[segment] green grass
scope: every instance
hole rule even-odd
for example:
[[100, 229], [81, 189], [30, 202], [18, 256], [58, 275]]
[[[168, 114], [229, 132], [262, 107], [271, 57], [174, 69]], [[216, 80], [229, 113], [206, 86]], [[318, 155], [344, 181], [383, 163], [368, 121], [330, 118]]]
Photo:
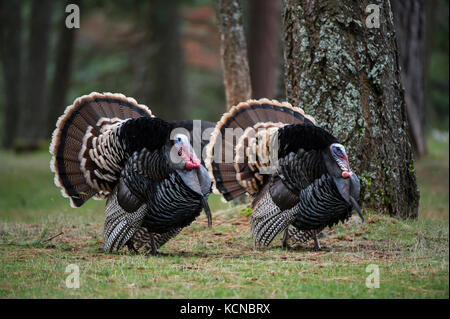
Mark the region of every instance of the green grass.
[[[67, 199], [61, 197], [48, 167], [49, 155], [45, 152], [29, 155], [16, 155], [0, 152], [0, 298], [251, 298], [449, 298], [448, 217], [448, 143], [430, 140], [428, 156], [418, 162], [416, 166], [421, 195], [421, 202], [418, 220], [399, 220], [365, 211], [366, 223], [362, 224], [355, 218], [326, 232], [320, 240], [323, 248], [321, 252], [313, 252], [311, 243], [288, 250], [282, 249], [278, 239], [267, 249], [255, 250], [249, 229], [249, 222], [243, 206], [224, 205], [216, 195], [210, 197], [210, 204], [213, 211], [213, 228], [209, 229], [203, 215], [160, 250], [161, 256], [134, 255], [126, 251], [114, 254], [105, 254], [102, 250], [102, 229], [104, 201], [91, 201], [79, 209], [70, 209]], [[80, 289], [66, 289], [66, 267], [71, 264], [79, 265], [80, 272]], [[371, 264], [379, 265], [380, 272], [380, 289], [368, 289], [365, 284], [367, 275], [366, 267]]]
[[449, 142], [438, 141], [430, 138], [428, 141], [428, 155], [416, 164], [416, 168], [417, 178], [420, 190], [420, 196], [419, 217], [422, 218], [438, 220], [446, 220], [448, 225], [449, 207]]

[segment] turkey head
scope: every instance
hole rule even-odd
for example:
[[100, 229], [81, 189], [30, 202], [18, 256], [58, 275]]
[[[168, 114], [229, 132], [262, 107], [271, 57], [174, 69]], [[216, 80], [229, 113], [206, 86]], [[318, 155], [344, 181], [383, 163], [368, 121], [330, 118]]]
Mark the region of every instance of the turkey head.
[[326, 149], [322, 151], [324, 162], [329, 174], [331, 175], [338, 190], [343, 199], [355, 209], [362, 220], [364, 220], [357, 201], [360, 193], [360, 185], [358, 177], [351, 171], [348, 159], [344, 146], [338, 143], [333, 143], [326, 148]]
[[208, 226], [212, 226], [212, 218], [207, 199], [211, 189], [212, 182], [206, 169], [201, 163], [200, 159], [196, 155], [194, 150], [189, 141], [188, 137], [183, 134], [176, 134], [173, 140], [170, 141], [171, 147], [168, 149], [171, 166], [181, 178], [187, 187], [196, 193], [201, 196], [203, 207], [208, 219]]

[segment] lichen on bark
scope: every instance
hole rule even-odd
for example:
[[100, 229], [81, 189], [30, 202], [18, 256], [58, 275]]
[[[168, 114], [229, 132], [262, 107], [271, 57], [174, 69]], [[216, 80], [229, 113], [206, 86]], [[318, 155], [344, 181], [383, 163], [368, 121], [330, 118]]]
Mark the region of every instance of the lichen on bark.
[[284, 0], [283, 18], [286, 95], [289, 102], [301, 108], [315, 117], [319, 125], [332, 132], [346, 147], [353, 170], [360, 176], [361, 186], [361, 198], [365, 207], [374, 209], [381, 213], [405, 217], [417, 217], [418, 193], [413, 166], [413, 161], [404, 102], [404, 94], [399, 81], [399, 71], [394, 29], [389, 1], [379, 0], [370, 2], [380, 6], [380, 28], [367, 28], [365, 24], [367, 3], [349, 0], [339, 1], [314, 1]]

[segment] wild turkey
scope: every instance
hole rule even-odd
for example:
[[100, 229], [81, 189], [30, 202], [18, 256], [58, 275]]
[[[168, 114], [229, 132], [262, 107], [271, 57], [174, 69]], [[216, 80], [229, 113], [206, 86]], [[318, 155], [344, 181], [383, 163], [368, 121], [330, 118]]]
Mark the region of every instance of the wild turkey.
[[[104, 227], [104, 250], [109, 252], [120, 249], [126, 244], [130, 250], [137, 251], [141, 248], [153, 254], [157, 254], [157, 249], [191, 223], [204, 208], [211, 226], [211, 214], [207, 201], [212, 183], [205, 168], [197, 157], [186, 134], [173, 133], [175, 128], [183, 128], [189, 132], [192, 128], [192, 122], [187, 121], [170, 123], [154, 117], [148, 108], [121, 94], [95, 93], [77, 98], [59, 119], [53, 134], [50, 152], [53, 155], [50, 166], [55, 175], [55, 184], [61, 188], [62, 195], [69, 198], [72, 207], [79, 207], [90, 198], [99, 199], [107, 199], [105, 212], [106, 216]], [[202, 123], [202, 129], [215, 124]]]
[[331, 226], [350, 217], [354, 208], [362, 218], [357, 202], [359, 195], [359, 181], [356, 175], [352, 173], [344, 147], [327, 131], [315, 125], [314, 119], [304, 113], [303, 109], [293, 107], [289, 104], [266, 99], [260, 99], [240, 103], [222, 116], [213, 133], [207, 149], [205, 164], [213, 181], [213, 191], [222, 195], [226, 201], [233, 200], [246, 193], [253, 199], [252, 204], [251, 226], [256, 246], [268, 246], [278, 234], [285, 231], [282, 242], [284, 247], [290, 242], [304, 242], [314, 239], [316, 249], [321, 249], [316, 236], [327, 226]]

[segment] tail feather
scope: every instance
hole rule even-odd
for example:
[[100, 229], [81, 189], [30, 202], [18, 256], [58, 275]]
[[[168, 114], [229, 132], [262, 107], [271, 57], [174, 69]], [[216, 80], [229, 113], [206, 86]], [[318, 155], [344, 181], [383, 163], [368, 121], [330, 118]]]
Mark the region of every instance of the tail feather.
[[154, 248], [158, 249], [164, 245], [168, 241], [175, 236], [181, 232], [182, 228], [174, 228], [164, 233], [153, 233], [149, 232], [147, 228], [143, 227], [139, 227], [130, 240], [130, 241], [135, 249], [139, 250], [142, 246], [145, 251], [149, 252]]
[[255, 239], [255, 243], [259, 246], [263, 245], [268, 246], [272, 242], [275, 237], [287, 228], [294, 218], [294, 213], [288, 210], [265, 221], [264, 220], [263, 228], [256, 234]]
[[142, 205], [138, 210], [130, 213], [123, 209], [119, 204], [117, 198], [117, 186], [108, 198], [105, 211], [106, 217], [104, 227], [104, 251], [110, 251], [118, 250], [124, 246], [133, 236], [140, 227], [146, 212], [146, 206]]
[[289, 225], [288, 229], [288, 233], [287, 240], [290, 245], [293, 245], [297, 243], [305, 243], [312, 239], [324, 229], [324, 227], [320, 227], [316, 229], [308, 230], [302, 230], [298, 228], [293, 225]]
[[[90, 183], [87, 177], [91, 176], [90, 170], [94, 171], [96, 164], [87, 156], [92, 147], [93, 140], [102, 133], [102, 127], [114, 120], [124, 120], [129, 118], [146, 117], [152, 117], [151, 111], [144, 105], [139, 105], [133, 98], [128, 98], [121, 94], [104, 93], [102, 94], [94, 92], [76, 99], [73, 104], [67, 107], [64, 113], [58, 120], [52, 136], [52, 140], [49, 150], [52, 155], [50, 167], [55, 174], [55, 184], [61, 188], [62, 195], [69, 198], [72, 207], [78, 207], [91, 197], [104, 193], [108, 189], [102, 189], [98, 183]], [[107, 177], [106, 173], [99, 169], [100, 177]]]
[[295, 218], [295, 212], [291, 210], [283, 211], [274, 203], [268, 191], [265, 191], [263, 196], [258, 200], [254, 202], [253, 212], [251, 216], [251, 222], [252, 234], [255, 239], [255, 246], [268, 246], [276, 236], [289, 226]]
[[[207, 157], [205, 161], [206, 166], [214, 183], [213, 190], [217, 193], [221, 193], [225, 200], [231, 200], [240, 196], [245, 193], [255, 194], [264, 183], [264, 179], [259, 173], [259, 168], [265, 165], [249, 165], [248, 152], [250, 148], [255, 149], [257, 142], [258, 136], [252, 136], [255, 131], [266, 130], [268, 136], [280, 127], [289, 124], [315, 123], [314, 119], [310, 116], [305, 114], [303, 110], [299, 108], [295, 108], [287, 102], [281, 103], [275, 100], [261, 99], [259, 100], [251, 100], [239, 104], [233, 107], [229, 112], [225, 113], [217, 124], [207, 147]], [[239, 137], [235, 138], [231, 141], [225, 139], [226, 133], [226, 129], [241, 129], [244, 133]], [[215, 152], [216, 145], [221, 147], [221, 161], [214, 160], [219, 156]], [[233, 163], [228, 163], [225, 162], [225, 154], [232, 154]], [[254, 130], [247, 129], [252, 127]]]

